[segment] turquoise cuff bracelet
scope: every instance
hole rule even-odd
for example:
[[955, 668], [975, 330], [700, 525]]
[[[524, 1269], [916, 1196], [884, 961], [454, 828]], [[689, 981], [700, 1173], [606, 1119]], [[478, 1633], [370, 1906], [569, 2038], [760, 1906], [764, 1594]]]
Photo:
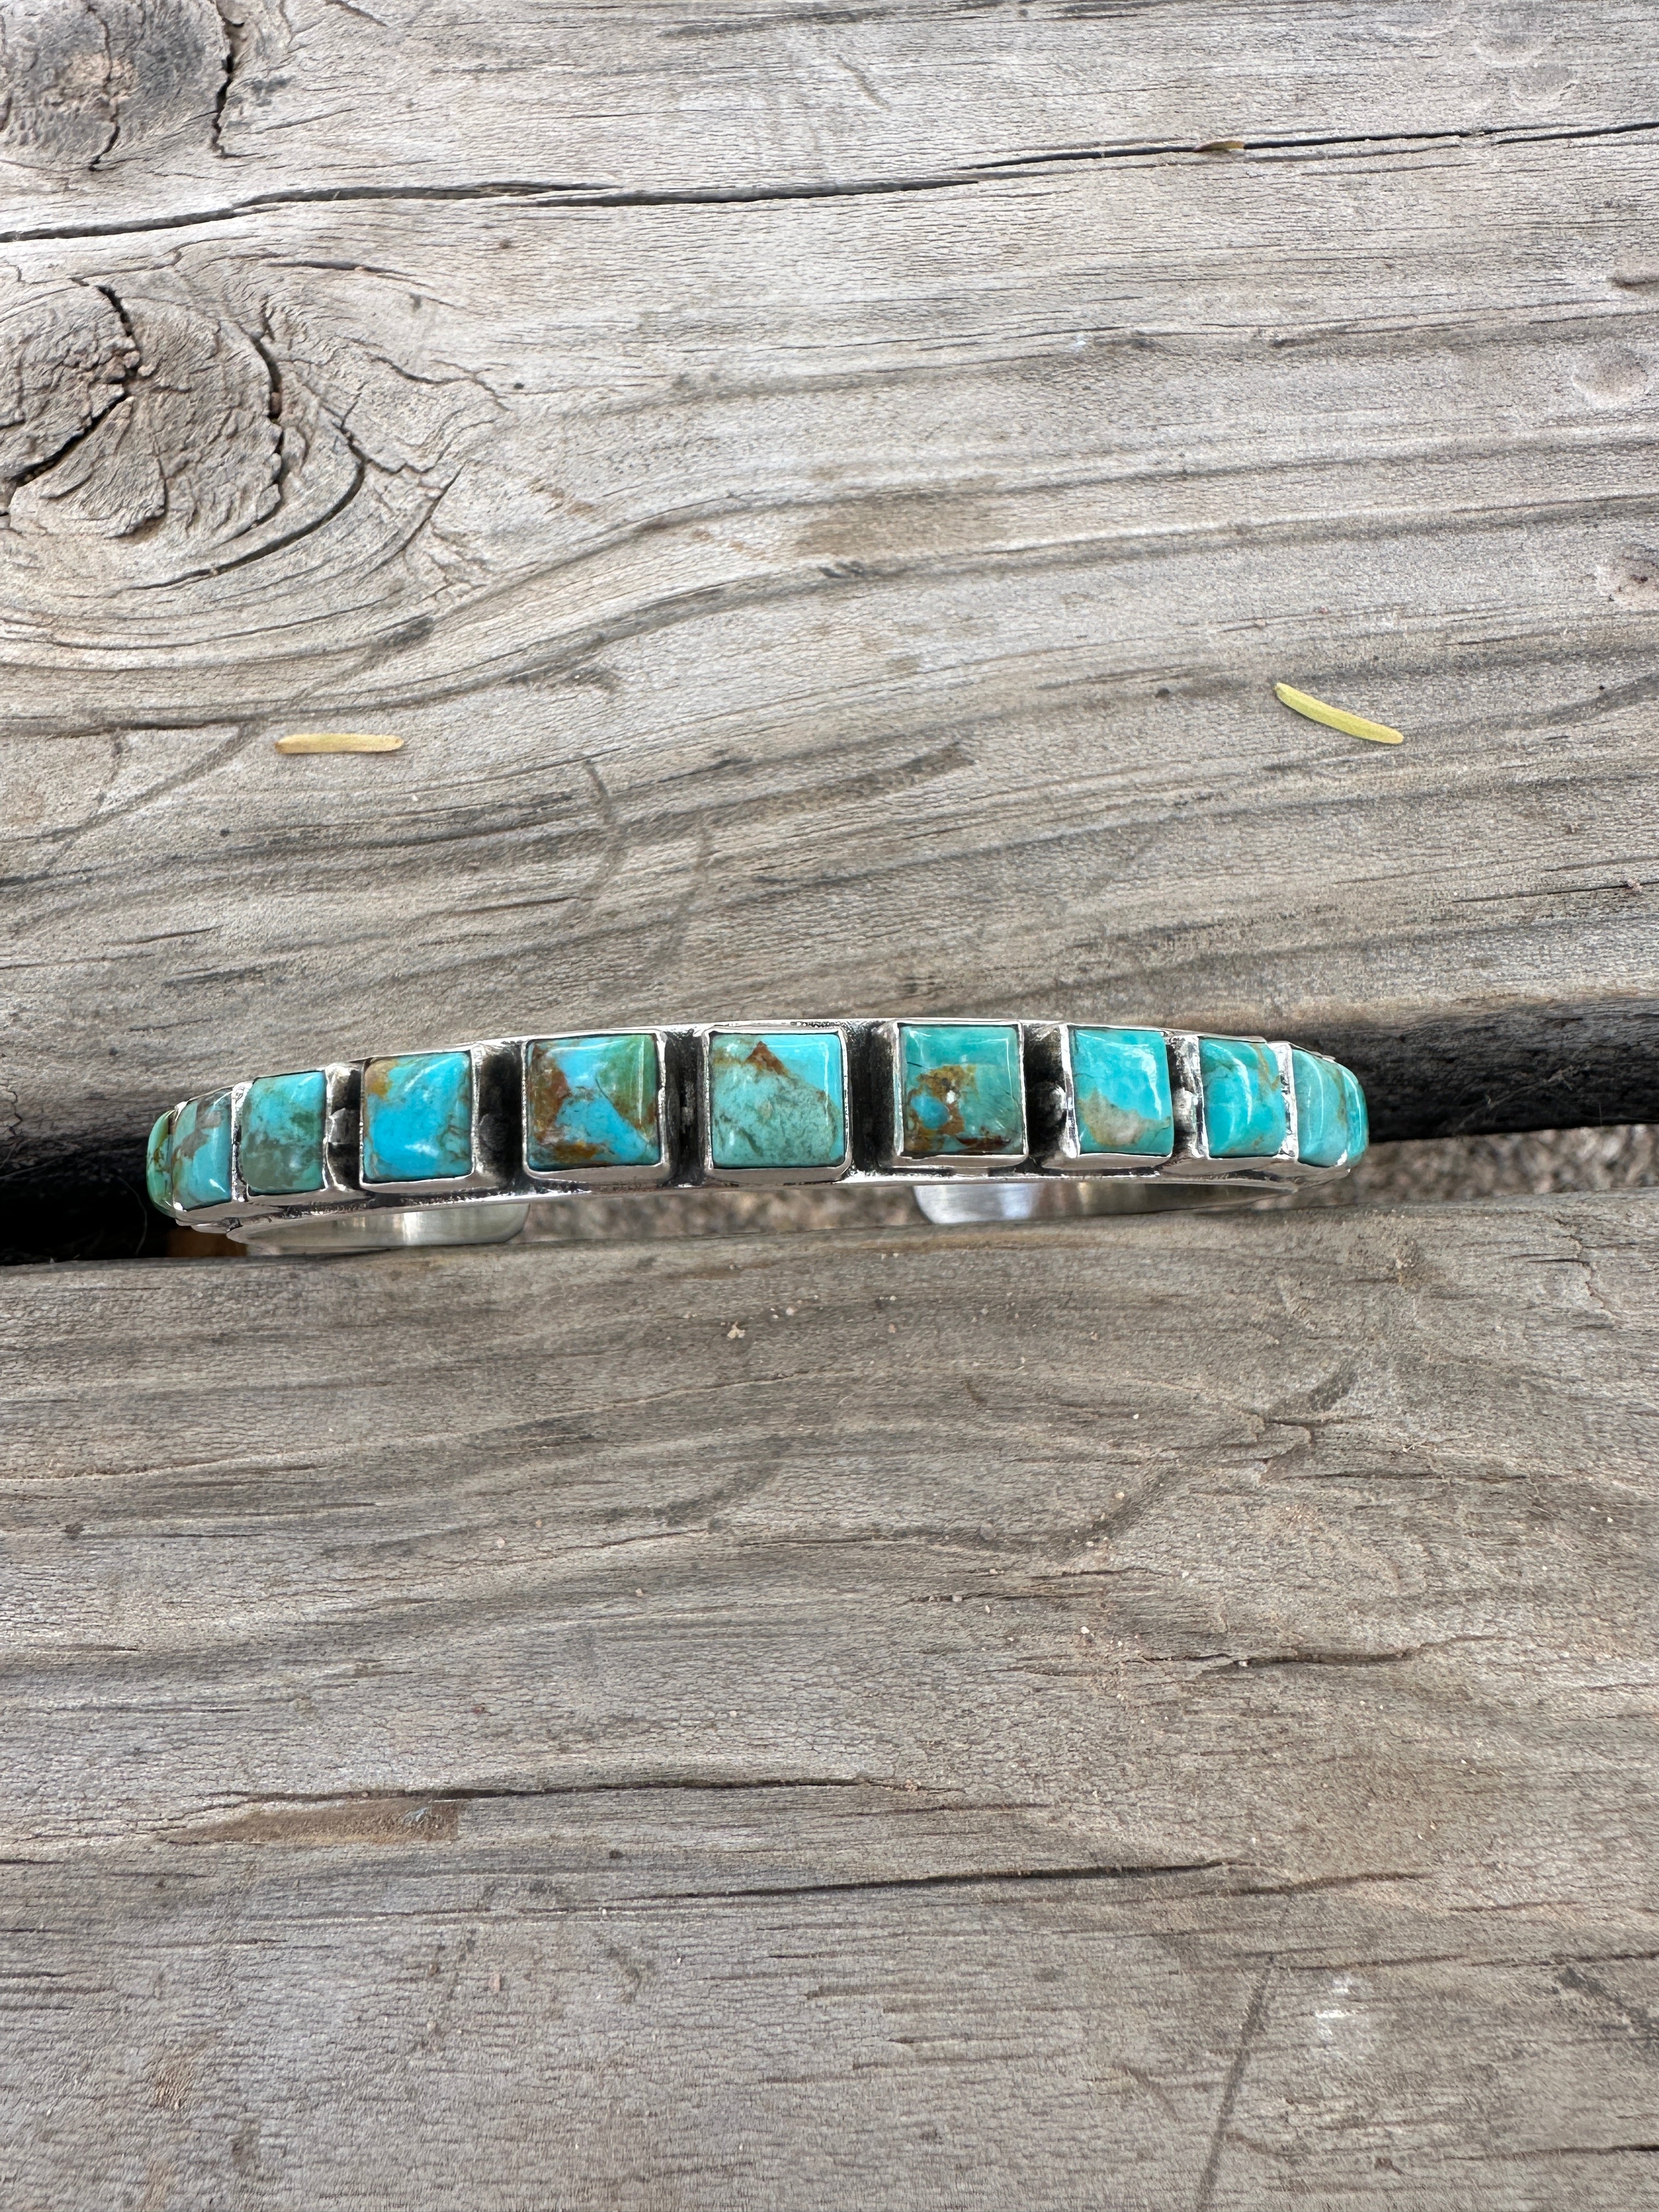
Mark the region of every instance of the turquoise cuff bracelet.
[[879, 1181], [923, 1184], [965, 1177], [1026, 1182], [1054, 1177], [1109, 1176], [1285, 1189], [1342, 1174], [1367, 1147], [1366, 1102], [1354, 1075], [1326, 1055], [1254, 1037], [1012, 1019], [994, 1021], [861, 1020], [672, 1027], [510, 1039], [267, 1075], [181, 1103], [157, 1119], [149, 1138], [146, 1173], [152, 1201], [172, 1218], [272, 1251], [374, 1249], [398, 1244], [496, 1242], [517, 1234], [535, 1201], [598, 1190]]

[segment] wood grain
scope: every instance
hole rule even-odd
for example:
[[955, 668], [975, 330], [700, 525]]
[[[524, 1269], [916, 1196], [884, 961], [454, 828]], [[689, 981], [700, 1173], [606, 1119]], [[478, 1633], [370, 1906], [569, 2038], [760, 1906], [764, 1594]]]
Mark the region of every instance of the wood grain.
[[441, 1254], [386, 1261], [10, 1270], [0, 1288], [3, 1893], [9, 1998], [0, 2021], [8, 2201], [515, 2205], [1259, 2205], [1652, 2206], [1655, 1802], [1656, 1195], [1453, 1206]]
[[[0, 571], [7, 1166], [12, 1194], [135, 1189], [141, 1133], [160, 1104], [247, 1071], [529, 1027], [767, 1012], [1030, 1009], [1273, 1030], [1343, 1050], [1371, 1081], [1383, 1134], [1642, 1118], [1654, 1109], [1656, 623], [1654, 67], [1648, 11], [1283, 6], [438, 9], [168, 0], [36, 0], [9, 18]], [[397, 763], [276, 762], [283, 731], [357, 723], [406, 737]], [[1279, 708], [1281, 678], [1405, 730], [1388, 758]]]

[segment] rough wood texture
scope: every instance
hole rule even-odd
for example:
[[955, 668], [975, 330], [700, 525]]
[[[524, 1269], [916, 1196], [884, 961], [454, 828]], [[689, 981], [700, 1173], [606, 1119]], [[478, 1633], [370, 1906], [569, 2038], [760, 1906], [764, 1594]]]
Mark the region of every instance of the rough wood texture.
[[9, 2205], [961, 2206], [1640, 2208], [1656, 2206], [1655, 1673], [1659, 1196], [1450, 1207], [439, 1255], [385, 1261], [11, 1271], [0, 1287], [6, 1990], [0, 2042]]
[[[0, 562], [9, 1156], [15, 1180], [126, 1163], [160, 1103], [247, 1069], [524, 1026], [724, 1012], [1025, 1006], [1273, 1028], [1343, 1048], [1372, 1080], [1384, 1133], [1643, 1117], [1656, 1094], [1656, 815], [1655, 64], [1650, 8], [1185, 4], [1115, 7], [325, 4], [325, 0], [27, 0], [6, 15]], [[1291, 718], [1269, 695], [1281, 676], [1405, 727], [1391, 756]], [[408, 737], [395, 761], [279, 761], [276, 735], [357, 721]]]

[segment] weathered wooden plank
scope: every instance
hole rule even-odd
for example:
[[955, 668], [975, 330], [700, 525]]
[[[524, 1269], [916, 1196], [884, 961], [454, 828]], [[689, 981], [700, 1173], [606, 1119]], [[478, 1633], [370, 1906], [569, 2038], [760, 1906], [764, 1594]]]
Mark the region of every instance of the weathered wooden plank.
[[1221, 1874], [1052, 1868], [1021, 1836], [1019, 1869], [978, 1872], [957, 1843], [936, 1881], [841, 1875], [848, 1837], [933, 1835], [929, 1798], [848, 1790], [680, 1793], [543, 1805], [470, 1803], [438, 1817], [410, 1806], [352, 1849], [295, 1821], [293, 1842], [244, 1843], [8, 1869], [7, 2088], [50, 2090], [49, 2116], [13, 2136], [5, 2172], [15, 2203], [51, 2205], [70, 2187], [114, 2202], [416, 2206], [448, 2194], [483, 2208], [871, 2205], [1061, 2208], [1091, 2202], [1246, 2209], [1279, 2194], [1340, 2207], [1574, 2205], [1636, 2212], [1652, 2206], [1652, 1929], [1523, 1899], [1480, 1922], [1419, 1903], [1408, 1881], [1322, 1890], [1230, 1887]]
[[0, 2027], [6, 2096], [35, 2118], [6, 2154], [19, 2202], [58, 2202], [66, 2184], [185, 2203], [240, 2187], [252, 2203], [1252, 2203], [1293, 2186], [1316, 2202], [1651, 2204], [1655, 1734], [1656, 1206], [1641, 1194], [1462, 1206], [444, 1255], [368, 1261], [11, 1270], [0, 1285], [3, 1892], [15, 1999]]
[[283, 197], [402, 191], [708, 196], [975, 181], [985, 168], [1055, 155], [1087, 159], [1246, 142], [1599, 132], [1653, 123], [1651, 26], [1639, 0], [1613, 0], [1596, 10], [1479, 0], [1453, 14], [1424, 0], [1376, 12], [1346, 4], [1311, 11], [1271, 0], [1191, 0], [1094, 9], [1050, 0], [1007, 9], [946, 0], [836, 7], [739, 0], [717, 11], [675, 0], [569, 0], [560, 7], [506, 0], [482, 11], [457, 0], [387, 0], [371, 16], [324, 0], [134, 1], [111, 16], [39, 1], [8, 22], [8, 106], [0, 131], [12, 227], [103, 228]]
[[[17, 167], [9, 480], [3, 585], [6, 975], [12, 1183], [84, 1188], [100, 1159], [130, 1177], [138, 1133], [160, 1103], [249, 1068], [521, 1026], [734, 1012], [1018, 1006], [1280, 1030], [1341, 1048], [1372, 1081], [1384, 1133], [1641, 1117], [1653, 1108], [1655, 807], [1650, 62], [1643, 10], [1474, 13], [1192, 7], [1088, 14], [587, 10], [391, 17], [385, 34], [337, 8], [300, 12], [283, 57], [241, 74], [213, 153], [194, 106], [174, 135], [132, 127], [93, 171]], [[490, 126], [507, 55], [537, 143], [574, 145], [566, 191], [520, 193]], [[1408, 730], [1387, 758], [1285, 715], [1267, 687], [1286, 674]], [[277, 761], [269, 742], [290, 726], [356, 720], [408, 736], [396, 762]], [[1239, 158], [1157, 150], [1237, 131], [1256, 135]], [[725, 204], [684, 204], [699, 156]], [[243, 55], [288, 30], [255, 9]]]

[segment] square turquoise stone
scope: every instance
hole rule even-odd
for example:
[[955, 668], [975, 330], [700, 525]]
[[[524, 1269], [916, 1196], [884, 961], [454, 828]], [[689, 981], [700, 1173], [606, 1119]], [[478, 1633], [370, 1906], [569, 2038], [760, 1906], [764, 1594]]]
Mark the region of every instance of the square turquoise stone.
[[473, 1081], [471, 1054], [453, 1051], [373, 1060], [364, 1070], [362, 1103], [362, 1166], [364, 1182], [453, 1180], [471, 1174], [472, 1164]]
[[1163, 1034], [1153, 1030], [1072, 1028], [1069, 1033], [1079, 1153], [1118, 1154], [1152, 1158], [1169, 1158], [1174, 1151], [1174, 1119], [1167, 1051]]
[[248, 1085], [242, 1103], [239, 1131], [239, 1155], [243, 1180], [249, 1193], [262, 1195], [296, 1195], [319, 1190], [325, 1186], [324, 1146], [326, 1111], [326, 1083], [324, 1071], [316, 1070], [256, 1079]]
[[150, 1132], [146, 1151], [146, 1188], [151, 1203], [163, 1213], [171, 1212], [172, 1183], [170, 1159], [170, 1143], [172, 1109], [157, 1118]]
[[847, 1158], [844, 1056], [842, 1036], [836, 1030], [804, 1030], [762, 1033], [714, 1031], [708, 1042], [710, 1155], [716, 1169], [732, 1170], [838, 1167]]
[[1258, 1040], [1200, 1037], [1199, 1050], [1208, 1150], [1212, 1158], [1272, 1157], [1279, 1152], [1287, 1136], [1288, 1118], [1277, 1057], [1269, 1047]]
[[906, 1158], [926, 1158], [957, 1155], [1023, 1156], [1027, 1149], [1019, 1036], [1014, 1024], [917, 1024], [899, 1025], [902, 1151]]
[[1297, 1125], [1297, 1158], [1305, 1164], [1325, 1167], [1340, 1165], [1349, 1156], [1351, 1136], [1348, 1121], [1348, 1103], [1340, 1079], [1342, 1072], [1331, 1060], [1293, 1048], [1291, 1055]]
[[538, 1040], [527, 1045], [525, 1056], [526, 1164], [534, 1171], [565, 1171], [657, 1165], [663, 1155], [658, 1104], [659, 1073], [656, 1037], [648, 1031]]
[[189, 1102], [178, 1109], [173, 1115], [170, 1145], [172, 1193], [176, 1205], [187, 1211], [227, 1202], [231, 1197], [231, 1097], [226, 1091], [208, 1098]]

